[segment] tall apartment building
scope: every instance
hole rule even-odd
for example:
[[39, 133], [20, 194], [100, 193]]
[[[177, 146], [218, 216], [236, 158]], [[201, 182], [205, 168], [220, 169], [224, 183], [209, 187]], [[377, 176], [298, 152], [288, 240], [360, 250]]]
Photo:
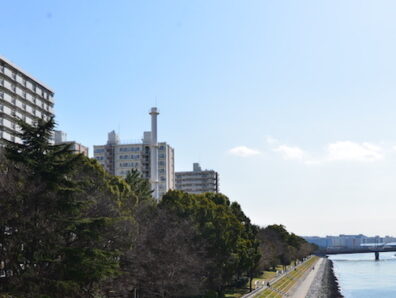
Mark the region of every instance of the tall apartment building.
[[94, 157], [111, 174], [125, 178], [128, 172], [134, 169], [138, 170], [142, 176], [150, 181], [153, 191], [153, 196], [158, 199], [169, 190], [175, 188], [174, 155], [174, 150], [170, 145], [165, 142], [157, 142], [156, 131], [157, 133], [156, 123], [156, 119], [158, 112], [156, 108], [152, 108], [150, 113], [152, 120], [152, 130], [144, 133], [141, 143], [129, 143], [125, 144], [120, 142], [118, 135], [113, 131], [108, 134], [108, 140], [106, 145], [94, 145]]
[[88, 147], [84, 146], [81, 144], [77, 142], [73, 141], [67, 141], [67, 135], [64, 131], [56, 130], [54, 132], [54, 143], [57, 144], [68, 144], [70, 145], [70, 149], [73, 153], [80, 154], [80, 153], [88, 157], [89, 153], [89, 151]]
[[219, 175], [216, 171], [212, 170], [204, 170], [200, 167], [199, 163], [193, 163], [193, 171], [176, 172], [176, 189], [184, 191], [189, 193], [200, 194], [198, 193], [212, 192], [219, 193]]
[[54, 103], [54, 92], [48, 87], [9, 61], [0, 56], [0, 140], [4, 139], [9, 141], [18, 142], [22, 141], [16, 135], [19, 129], [14, 120], [18, 118], [23, 120], [32, 125], [36, 119], [40, 119], [47, 120], [54, 115], [53, 109]]

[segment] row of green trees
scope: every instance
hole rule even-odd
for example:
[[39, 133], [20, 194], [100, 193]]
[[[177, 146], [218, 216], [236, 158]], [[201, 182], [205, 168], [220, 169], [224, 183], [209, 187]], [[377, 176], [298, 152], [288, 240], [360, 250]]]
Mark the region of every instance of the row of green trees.
[[71, 153], [67, 145], [52, 145], [49, 140], [55, 125], [52, 118], [49, 122], [38, 122], [34, 127], [20, 121], [22, 144], [8, 143], [0, 159], [0, 295], [16, 297], [222, 297], [227, 288], [244, 284], [265, 269], [305, 256], [312, 251], [304, 240], [284, 230], [283, 226], [270, 226], [263, 229], [253, 225], [236, 202], [231, 203], [225, 195], [212, 193], [193, 195], [177, 191], [169, 191], [158, 204], [152, 199], [149, 183], [134, 170], [124, 179], [110, 175], [94, 160]]
[[262, 270], [276, 270], [277, 265], [281, 265], [285, 268], [288, 265], [298, 260], [302, 261], [307, 256], [318, 248], [314, 245], [309, 243], [304, 239], [294, 234], [287, 231], [283, 225], [271, 225], [264, 228], [260, 228], [257, 237], [260, 244], [259, 250], [261, 255], [259, 263], [259, 268]]

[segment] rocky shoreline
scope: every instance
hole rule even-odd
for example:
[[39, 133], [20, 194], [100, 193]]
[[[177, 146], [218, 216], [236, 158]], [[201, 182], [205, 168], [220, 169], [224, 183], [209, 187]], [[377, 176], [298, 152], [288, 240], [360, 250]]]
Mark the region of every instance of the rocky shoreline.
[[338, 282], [333, 269], [333, 264], [331, 260], [324, 258], [320, 268], [310, 288], [306, 298], [339, 298], [343, 297], [340, 291]]

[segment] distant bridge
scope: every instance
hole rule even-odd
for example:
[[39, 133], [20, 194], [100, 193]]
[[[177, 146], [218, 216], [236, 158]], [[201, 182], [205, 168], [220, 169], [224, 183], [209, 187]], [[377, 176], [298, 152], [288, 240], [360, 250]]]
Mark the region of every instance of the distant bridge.
[[379, 253], [382, 252], [396, 252], [396, 242], [391, 242], [393, 243], [365, 243], [360, 245], [360, 247], [356, 248], [327, 248], [321, 251], [323, 253], [327, 255], [346, 254], [366, 253], [370, 253], [373, 252], [375, 256], [375, 260], [378, 261], [379, 259]]

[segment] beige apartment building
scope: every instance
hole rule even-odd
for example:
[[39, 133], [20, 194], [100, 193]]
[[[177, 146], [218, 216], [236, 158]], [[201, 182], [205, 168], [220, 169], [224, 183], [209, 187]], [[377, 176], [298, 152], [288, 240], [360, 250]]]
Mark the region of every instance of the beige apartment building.
[[216, 171], [212, 170], [202, 170], [201, 166], [197, 163], [193, 163], [193, 171], [175, 172], [176, 180], [176, 189], [190, 193], [197, 194], [208, 192], [212, 192], [219, 193], [219, 175]]
[[25, 121], [29, 124], [33, 124], [34, 121], [38, 119], [48, 120], [49, 118], [54, 116], [53, 105], [54, 107], [54, 93], [51, 89], [29, 74], [6, 59], [0, 56], [0, 140], [4, 139], [9, 141], [18, 142], [22, 141], [16, 135], [19, 129], [15, 122], [15, 117]]
[[70, 145], [70, 149], [73, 153], [78, 154], [82, 154], [88, 157], [89, 155], [89, 148], [75, 141], [68, 141], [67, 138], [67, 134], [63, 131], [59, 130], [55, 130], [54, 133], [54, 143], [57, 144], [68, 144]]

